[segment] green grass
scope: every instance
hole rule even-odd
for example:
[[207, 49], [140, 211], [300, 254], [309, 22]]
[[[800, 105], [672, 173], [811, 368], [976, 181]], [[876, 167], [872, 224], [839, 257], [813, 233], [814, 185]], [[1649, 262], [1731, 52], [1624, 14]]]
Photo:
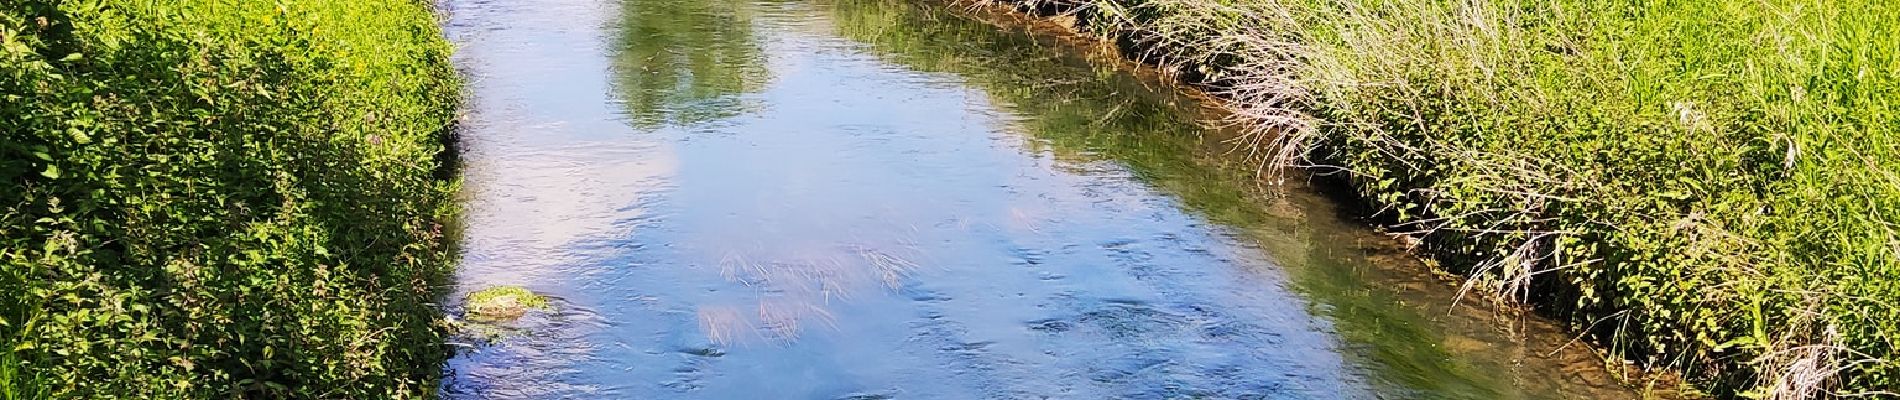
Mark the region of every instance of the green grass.
[[451, 261], [438, 225], [453, 212], [442, 157], [459, 87], [428, 3], [410, 0], [290, 0], [276, 1], [0, 0], [0, 212], [0, 398], [173, 399], [177, 398], [415, 398], [432, 396], [442, 359], [444, 327], [432, 302]]
[[1900, 387], [1900, 306], [1900, 216], [1900, 141], [1895, 135], [1900, 79], [1900, 7], [1874, 0], [1809, 1], [1359, 0], [1031, 0], [1043, 10], [1067, 11], [1138, 58], [1170, 66], [1226, 97], [1237, 118], [1258, 128], [1253, 142], [1269, 162], [1301, 165], [1343, 176], [1399, 230], [1420, 237], [1423, 249], [1492, 293], [1533, 302], [1571, 320], [1592, 338], [1644, 366], [1679, 371], [1714, 394], [1798, 399], [1819, 394], [1874, 394]]

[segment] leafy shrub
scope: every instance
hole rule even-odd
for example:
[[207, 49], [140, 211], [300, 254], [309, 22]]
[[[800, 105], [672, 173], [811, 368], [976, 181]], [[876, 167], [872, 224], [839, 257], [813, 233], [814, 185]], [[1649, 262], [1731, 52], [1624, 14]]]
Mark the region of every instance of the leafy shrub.
[[429, 5], [414, 0], [144, 1], [108, 0], [0, 0], [0, 218], [0, 398], [428, 398], [445, 352], [433, 297], [450, 262], [439, 223], [451, 213], [450, 182], [439, 177], [458, 86]]
[[1900, 381], [1900, 230], [1900, 109], [1900, 6], [1871, 0], [1809, 1], [1361, 0], [1023, 0], [1024, 10], [1070, 13], [1138, 58], [1168, 66], [1223, 95], [1238, 117], [1258, 128], [1256, 142], [1278, 161], [1341, 174], [1403, 232], [1417, 234], [1427, 251], [1496, 293], [1534, 302], [1567, 316], [1599, 342], [1650, 367], [1678, 369], [1717, 394], [1793, 398], [1831, 394], [1893, 394]]

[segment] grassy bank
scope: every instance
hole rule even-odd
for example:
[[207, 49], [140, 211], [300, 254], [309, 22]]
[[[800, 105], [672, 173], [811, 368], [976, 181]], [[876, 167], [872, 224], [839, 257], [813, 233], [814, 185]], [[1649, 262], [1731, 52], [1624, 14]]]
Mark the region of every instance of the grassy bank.
[[1868, 0], [1612, 2], [1569, 0], [1032, 0], [1014, 3], [1034, 13], [1075, 15], [1082, 28], [1112, 41], [1132, 56], [1169, 67], [1218, 94], [1255, 133], [1245, 144], [1266, 162], [1297, 165], [1345, 179], [1399, 231], [1420, 239], [1421, 249], [1492, 293], [1532, 302], [1571, 321], [1590, 338], [1644, 366], [1679, 371], [1714, 394], [1791, 398], [1900, 391], [1900, 306], [1900, 216], [1900, 143], [1896, 137], [1900, 69], [1900, 8]]
[[104, 0], [0, 0], [0, 210], [0, 399], [85, 398], [428, 398], [444, 352], [433, 296], [450, 262], [438, 223], [452, 211], [441, 156], [457, 97], [457, 83], [428, 3], [410, 0], [150, 1]]

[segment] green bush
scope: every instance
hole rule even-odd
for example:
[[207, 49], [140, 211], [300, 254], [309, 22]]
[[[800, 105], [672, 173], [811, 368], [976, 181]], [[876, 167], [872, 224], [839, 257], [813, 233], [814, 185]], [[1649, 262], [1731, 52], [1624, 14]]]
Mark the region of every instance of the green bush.
[[1142, 59], [1167, 65], [1227, 97], [1238, 118], [1251, 122], [1274, 160], [1341, 174], [1402, 231], [1417, 234], [1427, 252], [1504, 296], [1533, 301], [1569, 318], [1601, 343], [1650, 367], [1681, 371], [1716, 394], [1800, 398], [1824, 394], [1900, 392], [1900, 362], [1900, 164], [1900, 8], [1884, 1], [1308, 0], [1024, 0], [1026, 10], [1076, 13], [1084, 23]]
[[429, 398], [444, 357], [443, 328], [432, 302], [451, 261], [439, 223], [453, 212], [443, 154], [459, 93], [455, 75], [429, 5], [416, 0], [0, 0], [0, 399], [79, 398]]

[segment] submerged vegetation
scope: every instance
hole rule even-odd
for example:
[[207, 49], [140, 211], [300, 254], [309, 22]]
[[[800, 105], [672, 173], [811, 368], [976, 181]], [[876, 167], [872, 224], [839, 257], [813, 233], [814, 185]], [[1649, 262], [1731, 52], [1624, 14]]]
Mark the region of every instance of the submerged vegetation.
[[1420, 240], [1422, 250], [1496, 294], [1533, 303], [1569, 319], [1589, 337], [1646, 367], [1677, 370], [1716, 395], [1782, 398], [1891, 393], [1900, 383], [1900, 217], [1900, 147], [1895, 134], [1900, 82], [1900, 8], [1876, 1], [1610, 2], [1567, 0], [1074, 0], [1026, 0], [1011, 3], [1043, 15], [1073, 15], [1084, 30], [1113, 41], [1130, 56], [1168, 67], [1221, 97], [1253, 134], [1239, 143], [1269, 163], [1307, 167], [1322, 174], [1342, 176], [1401, 233]]
[[439, 223], [453, 211], [443, 155], [458, 93], [446, 46], [427, 3], [406, 0], [330, 0], [236, 1], [0, 0], [0, 210], [0, 399], [359, 398], [429, 398], [442, 358], [444, 329], [432, 301], [450, 262]]

